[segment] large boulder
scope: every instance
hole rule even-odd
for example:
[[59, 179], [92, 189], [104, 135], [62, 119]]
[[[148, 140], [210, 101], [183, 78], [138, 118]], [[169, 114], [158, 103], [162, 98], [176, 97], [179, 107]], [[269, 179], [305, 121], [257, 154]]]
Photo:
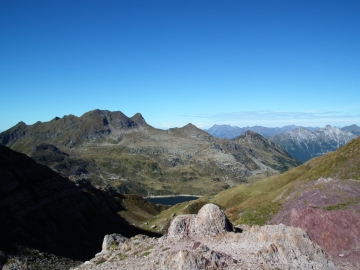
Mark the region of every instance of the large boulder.
[[227, 218], [224, 213], [220, 208], [220, 207], [214, 204], [207, 204], [199, 210], [198, 215], [185, 215], [177, 216], [172, 222], [169, 228], [168, 233], [168, 238], [175, 238], [180, 239], [186, 237], [191, 237], [195, 236], [204, 237], [213, 237], [217, 235], [222, 232], [228, 232], [233, 231], [233, 227], [231, 223]]
[[224, 211], [221, 210], [220, 207], [214, 204], [207, 204], [201, 208], [196, 217], [194, 221], [195, 224], [193, 228], [196, 233], [203, 236], [215, 236], [222, 232], [228, 232], [233, 231], [233, 227], [231, 223], [225, 215]]

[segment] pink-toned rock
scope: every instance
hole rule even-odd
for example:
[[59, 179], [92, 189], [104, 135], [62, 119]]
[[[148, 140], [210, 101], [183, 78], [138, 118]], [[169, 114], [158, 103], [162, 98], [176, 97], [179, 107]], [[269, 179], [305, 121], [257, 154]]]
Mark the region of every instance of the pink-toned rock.
[[292, 226], [299, 227], [307, 231], [312, 240], [322, 246], [325, 251], [330, 255], [340, 268], [347, 269], [360, 269], [360, 264], [359, 260], [360, 256], [360, 213], [354, 211], [348, 210], [327, 211], [311, 207], [303, 207], [305, 208], [293, 209], [290, 214], [290, 225]]

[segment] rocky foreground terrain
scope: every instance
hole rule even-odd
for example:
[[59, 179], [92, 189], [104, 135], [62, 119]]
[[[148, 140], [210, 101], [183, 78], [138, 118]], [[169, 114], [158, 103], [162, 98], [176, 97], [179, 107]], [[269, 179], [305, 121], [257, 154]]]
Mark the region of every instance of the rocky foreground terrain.
[[281, 225], [254, 226], [245, 231], [238, 227], [234, 229], [222, 210], [217, 205], [207, 204], [202, 207], [197, 215], [187, 215], [177, 216], [172, 222], [167, 234], [160, 238], [151, 238], [141, 235], [129, 239], [118, 235], [107, 235], [104, 240], [102, 251], [96, 255], [93, 259], [74, 269], [78, 270], [95, 269], [186, 269], [192, 270], [197, 269], [337, 269], [333, 262], [331, 262], [321, 247], [313, 242], [303, 229]]
[[27, 125], [21, 122], [9, 130], [0, 133], [0, 144], [33, 157], [38, 162], [74, 180], [87, 178], [92, 184], [101, 186], [110, 185], [114, 187], [122, 193], [135, 194], [146, 196], [150, 195], [187, 194], [200, 195], [213, 194], [240, 183], [270, 175], [278, 174], [301, 164], [278, 145], [267, 140], [259, 135], [246, 134], [247, 148], [243, 144], [243, 140], [236, 139], [232, 140], [216, 138], [190, 124], [180, 128], [174, 128], [167, 130], [156, 129], [147, 124], [141, 115], [137, 114], [130, 118], [119, 112], [114, 112], [99, 110], [93, 110], [79, 117], [69, 115], [62, 118], [57, 117], [48, 122], [38, 122], [33, 125]]

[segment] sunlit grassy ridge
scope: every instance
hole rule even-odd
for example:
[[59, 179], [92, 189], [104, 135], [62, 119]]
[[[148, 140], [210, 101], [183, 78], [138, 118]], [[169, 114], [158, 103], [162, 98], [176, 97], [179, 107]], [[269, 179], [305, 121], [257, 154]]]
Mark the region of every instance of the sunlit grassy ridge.
[[[350, 142], [336, 151], [311, 160], [304, 164], [279, 175], [263, 179], [250, 184], [241, 184], [235, 187], [223, 191], [212, 197], [200, 198], [199, 203], [212, 202], [222, 206], [226, 209], [226, 214], [233, 223], [237, 224], [241, 223], [250, 225], [254, 224], [263, 225], [274, 215], [279, 211], [285, 199], [290, 193], [297, 192], [301, 192], [301, 190], [296, 190], [295, 183], [304, 183], [316, 180], [322, 177], [328, 178], [330, 177], [334, 178], [360, 180], [360, 137]], [[171, 213], [181, 212], [181, 210], [187, 208], [185, 203], [169, 209], [161, 213], [161, 218], [165, 219], [169, 217]], [[327, 210], [337, 209], [340, 207], [329, 207]]]
[[227, 214], [232, 221], [236, 223], [257, 224], [262, 225], [280, 209], [283, 200], [290, 193], [295, 191], [294, 184], [298, 181], [305, 182], [319, 179], [321, 177], [331, 177], [343, 179], [349, 179], [360, 180], [360, 138], [356, 138], [336, 151], [317, 158], [313, 159], [302, 165], [292, 169], [282, 174], [261, 180], [252, 184], [243, 184], [231, 189], [223, 191], [212, 198], [212, 202], [218, 203], [228, 209]]

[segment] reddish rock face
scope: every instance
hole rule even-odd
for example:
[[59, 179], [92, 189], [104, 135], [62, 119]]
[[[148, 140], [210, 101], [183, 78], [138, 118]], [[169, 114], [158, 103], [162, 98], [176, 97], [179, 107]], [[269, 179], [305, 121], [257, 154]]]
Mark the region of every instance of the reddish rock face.
[[290, 214], [290, 225], [292, 226], [299, 227], [307, 231], [312, 240], [322, 246], [325, 251], [332, 257], [340, 269], [360, 269], [360, 213], [350, 210], [327, 211], [311, 207], [302, 207], [304, 208], [293, 209]]
[[[313, 241], [322, 246], [326, 253], [331, 256], [333, 260], [340, 269], [360, 269], [360, 181], [348, 179], [321, 178], [315, 181], [311, 181], [304, 183], [299, 181], [295, 186], [295, 191], [291, 193], [286, 197], [282, 208], [271, 220], [271, 224], [277, 224], [281, 223], [302, 228], [307, 232]], [[324, 210], [337, 207], [341, 208], [341, 210]]]

